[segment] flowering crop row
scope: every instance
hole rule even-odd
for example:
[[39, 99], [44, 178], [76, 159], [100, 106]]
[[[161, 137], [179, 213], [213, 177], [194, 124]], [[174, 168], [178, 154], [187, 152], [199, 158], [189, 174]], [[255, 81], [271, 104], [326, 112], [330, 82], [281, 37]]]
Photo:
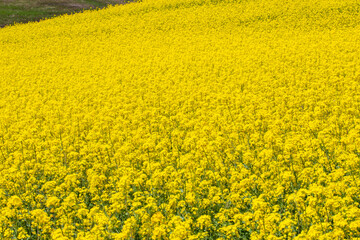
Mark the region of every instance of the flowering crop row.
[[302, 239], [360, 239], [360, 4], [354, 0], [145, 0], [137, 3], [57, 17], [37, 23], [21, 24], [0, 29], [0, 238], [7, 239]]

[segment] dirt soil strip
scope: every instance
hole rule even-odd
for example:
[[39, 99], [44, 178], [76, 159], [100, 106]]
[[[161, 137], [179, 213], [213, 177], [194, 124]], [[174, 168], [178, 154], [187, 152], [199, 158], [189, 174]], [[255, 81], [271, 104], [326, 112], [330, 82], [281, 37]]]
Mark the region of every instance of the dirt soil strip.
[[13, 24], [14, 22], [21, 23], [25, 23], [31, 21], [38, 21], [45, 18], [49, 18], [61, 14], [79, 12], [83, 10], [94, 8], [103, 8], [109, 5], [121, 4], [125, 4], [135, 0], [67, 0], [0, 0], [0, 28], [9, 25]]

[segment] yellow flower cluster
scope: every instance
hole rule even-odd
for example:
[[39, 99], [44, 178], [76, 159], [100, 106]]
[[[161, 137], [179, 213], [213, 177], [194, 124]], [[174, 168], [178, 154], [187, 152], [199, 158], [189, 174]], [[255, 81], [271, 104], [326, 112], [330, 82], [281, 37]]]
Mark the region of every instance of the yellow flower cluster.
[[360, 239], [360, 6], [357, 0], [145, 0], [141, 2], [73, 15], [66, 15], [37, 23], [21, 24], [0, 29], [0, 239], [169, 239]]

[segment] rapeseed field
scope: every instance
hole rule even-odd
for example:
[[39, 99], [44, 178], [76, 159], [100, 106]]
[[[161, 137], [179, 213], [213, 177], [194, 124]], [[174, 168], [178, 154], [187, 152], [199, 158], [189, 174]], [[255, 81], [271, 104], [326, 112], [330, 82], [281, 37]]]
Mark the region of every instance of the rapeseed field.
[[20, 24], [0, 29], [0, 239], [170, 239], [360, 239], [360, 4], [357, 0], [145, 0], [140, 2], [72, 15], [66, 15], [36, 23]]

